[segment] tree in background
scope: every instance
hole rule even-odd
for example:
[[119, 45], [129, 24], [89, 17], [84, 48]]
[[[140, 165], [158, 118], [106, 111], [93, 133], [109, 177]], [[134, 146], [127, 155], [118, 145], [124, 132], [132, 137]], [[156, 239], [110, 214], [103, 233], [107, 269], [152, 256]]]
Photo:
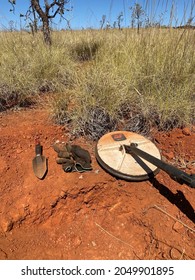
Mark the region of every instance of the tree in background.
[[[55, 18], [59, 14], [62, 18], [65, 12], [65, 11], [69, 11], [71, 10], [64, 7], [69, 3], [69, 0], [52, 0], [54, 1], [43, 0], [44, 4], [40, 4], [40, 0], [29, 0], [30, 4], [28, 11], [30, 13], [35, 13], [34, 15], [36, 20], [36, 15], [38, 16], [42, 23], [42, 29], [45, 43], [49, 45], [51, 45], [51, 41], [50, 24], [51, 20]], [[14, 6], [17, 4], [17, 0], [8, 0], [11, 4], [14, 10]], [[34, 26], [37, 27], [37, 25]]]
[[14, 22], [15, 21], [11, 20], [9, 22], [9, 29], [12, 33], [14, 29]]
[[135, 20], [133, 17], [131, 20], [131, 26], [130, 24], [131, 28], [134, 28]]
[[100, 21], [100, 29], [103, 29], [104, 26], [106, 21], [106, 15], [102, 15], [102, 19]]
[[117, 24], [120, 31], [122, 29], [121, 24], [123, 20], [123, 13], [122, 12], [118, 15], [117, 20]]
[[117, 22], [115, 21], [114, 20], [113, 27], [115, 30], [116, 28]]
[[[36, 12], [34, 8], [35, 7], [29, 7], [29, 8], [25, 15], [24, 14], [20, 14], [20, 18], [22, 18], [26, 19], [24, 20], [29, 22], [29, 26], [28, 27], [30, 28], [31, 32], [33, 35], [38, 32], [38, 20]], [[22, 26], [20, 22], [20, 29], [22, 29]]]
[[144, 10], [143, 10], [141, 5], [137, 3], [135, 3], [134, 7], [130, 8], [132, 10], [132, 14], [131, 16], [133, 24], [136, 20], [137, 24], [137, 31], [139, 35], [139, 30], [142, 22], [142, 18], [144, 14]]
[[[38, 29], [38, 21], [35, 9], [32, 5], [32, 9], [31, 7], [32, 11], [32, 15], [33, 17], [31, 21], [33, 21], [28, 25], [30, 25], [32, 33], [35, 34], [33, 33], [37, 33]], [[31, 15], [31, 12], [30, 13]]]

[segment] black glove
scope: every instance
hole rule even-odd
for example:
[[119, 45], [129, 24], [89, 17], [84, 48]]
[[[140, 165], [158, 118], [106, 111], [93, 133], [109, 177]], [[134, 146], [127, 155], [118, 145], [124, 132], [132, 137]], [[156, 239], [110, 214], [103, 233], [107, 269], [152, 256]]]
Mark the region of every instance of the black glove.
[[71, 149], [72, 156], [75, 161], [75, 169], [79, 172], [83, 172], [88, 170], [92, 170], [91, 162], [91, 158], [89, 152], [86, 150], [77, 145], [73, 145], [72, 144]]
[[53, 146], [54, 150], [58, 153], [58, 158], [57, 156], [56, 161], [58, 164], [62, 164], [62, 169], [66, 172], [76, 171], [74, 167], [74, 160], [72, 158], [71, 151], [70, 153], [71, 147], [69, 144], [61, 143], [55, 143]]
[[91, 158], [89, 152], [86, 150], [77, 145], [71, 145], [67, 143], [55, 143], [53, 146], [54, 150], [57, 152], [58, 156], [55, 161], [59, 164], [62, 164], [62, 167], [65, 172], [69, 172], [74, 171], [83, 172], [88, 170], [92, 170], [91, 163]]

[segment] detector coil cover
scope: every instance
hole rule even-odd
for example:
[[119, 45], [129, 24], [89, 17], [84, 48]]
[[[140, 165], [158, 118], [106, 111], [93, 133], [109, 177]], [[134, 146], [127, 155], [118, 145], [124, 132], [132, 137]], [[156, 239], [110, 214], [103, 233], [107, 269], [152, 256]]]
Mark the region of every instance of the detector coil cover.
[[100, 138], [96, 146], [96, 158], [101, 167], [114, 176], [123, 179], [131, 181], [139, 181], [146, 180], [156, 175], [159, 171], [159, 169], [151, 163], [142, 158], [132, 154], [126, 153], [124, 145], [129, 145], [135, 143], [138, 148], [150, 154], [159, 159], [162, 159], [159, 151], [155, 144], [145, 137], [136, 133], [131, 132], [127, 131], [117, 131], [106, 134]]

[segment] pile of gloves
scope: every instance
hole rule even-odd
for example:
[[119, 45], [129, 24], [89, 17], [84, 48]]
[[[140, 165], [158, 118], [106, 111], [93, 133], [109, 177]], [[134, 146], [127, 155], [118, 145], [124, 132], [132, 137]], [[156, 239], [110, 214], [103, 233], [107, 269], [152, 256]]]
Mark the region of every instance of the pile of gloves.
[[57, 154], [56, 162], [62, 165], [62, 169], [66, 172], [72, 172], [74, 171], [83, 172], [87, 171], [92, 170], [91, 162], [91, 158], [89, 152], [86, 150], [77, 145], [71, 145], [68, 143], [56, 143], [52, 146]]

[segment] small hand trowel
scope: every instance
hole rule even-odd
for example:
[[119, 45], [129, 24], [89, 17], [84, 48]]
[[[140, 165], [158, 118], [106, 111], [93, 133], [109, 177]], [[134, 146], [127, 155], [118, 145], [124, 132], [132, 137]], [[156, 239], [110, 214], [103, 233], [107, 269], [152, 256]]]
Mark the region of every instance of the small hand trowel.
[[43, 149], [43, 148], [38, 140], [36, 140], [35, 147], [35, 153], [36, 155], [32, 162], [33, 169], [34, 173], [38, 179], [43, 179], [47, 172], [47, 159], [42, 155]]

